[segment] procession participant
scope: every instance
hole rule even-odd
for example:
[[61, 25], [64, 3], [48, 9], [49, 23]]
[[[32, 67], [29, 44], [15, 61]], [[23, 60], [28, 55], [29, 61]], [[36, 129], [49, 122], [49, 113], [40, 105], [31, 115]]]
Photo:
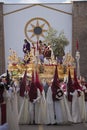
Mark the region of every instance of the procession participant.
[[[15, 121], [15, 126], [14, 128], [17, 130], [19, 130], [19, 126], [18, 115], [18, 100], [17, 95], [18, 91], [15, 85], [16, 84], [13, 84], [12, 89], [12, 100], [13, 112], [13, 116], [15, 117], [13, 117]], [[17, 120], [15, 120], [15, 119], [16, 119]]]
[[72, 113], [72, 100], [73, 94], [72, 93], [74, 92], [73, 83], [71, 76], [70, 70], [69, 68], [68, 76], [67, 89], [67, 99], [70, 111], [71, 115]]
[[65, 105], [62, 103], [63, 97], [63, 92], [60, 88], [58, 76], [57, 64], [56, 66], [54, 76], [54, 77], [51, 88], [52, 92], [52, 98], [54, 107], [54, 111], [56, 123], [59, 123], [57, 124], [62, 123], [64, 122], [63, 117], [62, 104]]
[[36, 69], [35, 75], [36, 73], [36, 79], [35, 84], [37, 88], [37, 97], [34, 101], [35, 105], [35, 123], [38, 124], [46, 124], [46, 106], [45, 93], [43, 87], [40, 82], [39, 77], [37, 70]]
[[[64, 81], [60, 80], [60, 87], [62, 90], [64, 94], [63, 96], [63, 100], [65, 111], [66, 114], [62, 114], [64, 115], [64, 122], [67, 123], [72, 123], [72, 118], [69, 105], [68, 102], [67, 96], [68, 92], [67, 94], [67, 88], [68, 90], [67, 86], [68, 88], [66, 81]], [[68, 95], [68, 96], [69, 96], [70, 95]]]
[[84, 95], [81, 87], [78, 82], [75, 70], [74, 68], [74, 80], [73, 85], [74, 91], [72, 95], [73, 95], [72, 102], [72, 118], [74, 123], [79, 123], [84, 121], [85, 120], [85, 116], [84, 111], [85, 113], [84, 109], [85, 109], [84, 105], [84, 101], [83, 96]]
[[25, 88], [26, 84], [27, 72], [28, 71], [25, 71], [23, 76], [20, 82], [20, 96], [23, 97], [24, 97]]
[[29, 95], [28, 97], [30, 87], [28, 82], [27, 82], [25, 87], [24, 98], [21, 108], [19, 114], [19, 124], [29, 124], [30, 123], [30, 119], [29, 106]]
[[0, 98], [1, 108], [1, 112], [0, 110], [1, 114], [1, 124], [3, 124], [7, 122], [7, 105], [6, 100], [7, 102], [6, 98], [5, 89], [8, 90], [9, 88], [9, 86], [11, 82], [10, 76], [8, 71], [8, 69], [6, 74], [1, 76], [0, 82], [0, 86], [3, 86], [1, 87], [0, 88]]
[[17, 100], [18, 112], [19, 114], [20, 105], [19, 101], [20, 103], [20, 93], [19, 95], [20, 91], [20, 85], [18, 84], [20, 84], [18, 79], [15, 78], [15, 80], [14, 78], [11, 84], [13, 86], [15, 86], [17, 95]]
[[83, 102], [82, 106], [84, 107], [80, 107], [83, 109], [81, 109], [82, 115], [82, 120], [83, 122], [87, 122], [87, 85], [84, 77], [81, 77], [80, 82], [79, 83], [82, 88], [82, 95], [81, 93], [82, 99], [82, 104]]
[[19, 106], [18, 110], [20, 111], [20, 109], [24, 99], [24, 95], [26, 83], [27, 73], [27, 71], [25, 71], [23, 77], [20, 79], [19, 84], [19, 89], [20, 87], [19, 94], [19, 98], [18, 105], [19, 103], [18, 107]]
[[56, 67], [54, 77], [54, 79], [52, 83], [52, 88], [51, 86], [52, 90], [52, 93], [54, 105], [54, 110], [57, 124], [58, 123], [65, 123], [72, 122], [72, 118], [70, 112], [67, 101], [66, 96], [61, 88], [60, 84], [61, 85], [59, 82], [58, 75], [57, 65]]
[[9, 130], [15, 130], [13, 129], [18, 130], [19, 130], [18, 120], [18, 116], [17, 105], [17, 97], [15, 89], [12, 87], [10, 85], [8, 90], [5, 89], [6, 99], [6, 104], [7, 118], [7, 122], [9, 126]]
[[40, 83], [37, 71], [34, 71], [33, 69], [32, 74], [32, 79], [30, 87], [29, 95], [30, 105], [30, 123], [33, 124], [45, 124], [46, 122], [46, 107], [45, 94], [44, 90], [41, 84]]
[[37, 97], [37, 88], [35, 84], [35, 74], [33, 69], [32, 72], [32, 76], [30, 88], [29, 93], [29, 97], [30, 105], [29, 109], [30, 115], [30, 124], [35, 124], [35, 105], [34, 101]]
[[54, 106], [52, 96], [52, 92], [51, 88], [52, 84], [52, 81], [50, 81], [48, 85], [49, 85], [47, 92], [46, 100], [47, 106], [46, 104], [47, 108], [47, 124], [55, 124], [56, 123], [54, 110]]
[[67, 115], [66, 114], [67, 118], [65, 120], [66, 124], [68, 121], [72, 121], [70, 111], [68, 102], [67, 97], [67, 83], [65, 79], [61, 79], [59, 80], [60, 86], [60, 87], [62, 90], [64, 94], [63, 96], [64, 100], [63, 99], [65, 107]]

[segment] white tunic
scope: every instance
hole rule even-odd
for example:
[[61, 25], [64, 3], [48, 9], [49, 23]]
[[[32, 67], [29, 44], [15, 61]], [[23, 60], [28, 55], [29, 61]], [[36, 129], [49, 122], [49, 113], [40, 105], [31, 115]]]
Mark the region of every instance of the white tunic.
[[78, 94], [76, 89], [73, 93], [72, 104], [72, 118], [74, 123], [81, 122], [81, 116], [79, 104], [80, 97], [77, 96]]
[[47, 92], [47, 96], [46, 100], [47, 104], [47, 124], [54, 124], [55, 122], [54, 108], [54, 106], [52, 96], [52, 92], [51, 87], [49, 87]]
[[48, 91], [47, 95], [48, 93], [47, 97], [48, 95], [47, 100], [50, 102], [47, 102], [47, 105], [49, 105], [49, 109], [48, 107], [47, 111], [50, 112], [49, 115], [47, 113], [48, 117], [50, 117], [50, 119], [52, 122], [50, 122], [49, 119], [49, 118], [48, 118], [47, 118], [50, 123], [54, 123], [53, 122], [58, 123], [65, 123], [72, 122], [72, 118], [70, 112], [67, 100], [65, 95], [62, 96], [60, 100], [56, 101], [53, 101], [52, 96], [52, 91], [50, 87], [48, 90]]
[[30, 122], [30, 118], [29, 107], [29, 103], [28, 92], [25, 92], [25, 96], [20, 110], [19, 115], [19, 124], [29, 124]]
[[43, 89], [42, 94], [38, 88], [37, 90], [37, 95], [38, 95], [36, 100], [35, 98], [35, 123], [38, 124], [46, 124], [46, 106], [45, 93]]
[[13, 93], [6, 90], [6, 95], [7, 99], [6, 103], [7, 107], [6, 106], [7, 112], [7, 122], [9, 126], [9, 130], [15, 130], [13, 129], [18, 130], [19, 130], [18, 119], [17, 106], [17, 102], [16, 98], [17, 100], [16, 95], [17, 97], [16, 93]]

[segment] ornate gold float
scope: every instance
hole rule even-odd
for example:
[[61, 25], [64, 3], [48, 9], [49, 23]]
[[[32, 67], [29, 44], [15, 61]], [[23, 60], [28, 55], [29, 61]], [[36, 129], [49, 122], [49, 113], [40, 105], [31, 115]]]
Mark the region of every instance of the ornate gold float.
[[59, 66], [57, 67], [58, 69], [58, 73], [59, 79], [64, 79], [65, 76], [67, 79], [69, 69], [70, 69], [71, 75], [72, 79], [73, 78], [74, 70], [75, 66], [74, 59], [70, 54], [71, 53], [66, 54], [64, 60], [63, 59], [63, 64], [54, 64], [56, 63], [55, 61], [53, 65], [53, 61], [52, 64], [40, 64], [38, 61], [38, 64], [35, 64], [35, 60], [33, 63], [32, 60], [33, 59], [34, 59], [36, 58], [31, 56], [31, 60], [30, 63], [29, 64], [25, 64], [19, 59], [21, 58], [18, 58], [17, 54], [12, 52], [12, 50], [10, 50], [11, 56], [9, 56], [9, 58], [8, 69], [11, 74], [12, 78], [18, 78], [22, 77], [26, 69], [27, 71], [27, 76], [31, 78], [32, 72], [32, 70], [36, 69], [38, 70], [40, 79], [52, 79], [54, 75], [55, 65]]

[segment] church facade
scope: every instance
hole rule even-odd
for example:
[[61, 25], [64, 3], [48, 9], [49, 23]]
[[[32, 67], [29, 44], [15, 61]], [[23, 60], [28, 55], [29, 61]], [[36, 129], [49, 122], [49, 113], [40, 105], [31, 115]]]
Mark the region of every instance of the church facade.
[[[69, 41], [70, 44], [69, 45], [66, 49], [65, 47], [66, 54], [69, 50], [75, 58], [76, 44], [77, 39], [79, 43], [80, 59], [80, 71], [82, 76], [85, 76], [86, 80], [87, 78], [87, 69], [86, 65], [87, 59], [87, 52], [86, 54], [87, 46], [87, 35], [86, 37], [87, 31], [87, 6], [87, 2], [85, 1], [74, 1], [73, 3], [67, 4], [62, 3], [52, 4], [26, 4], [8, 4], [0, 3], [0, 74], [4, 73], [7, 68], [9, 51], [9, 48], [13, 48], [11, 49], [16, 50], [19, 56], [22, 57], [23, 53], [22, 50], [23, 42], [24, 38], [28, 39], [31, 43], [35, 43], [37, 40], [41, 40], [44, 41], [44, 37], [46, 33], [47, 30], [51, 27], [55, 29], [60, 32], [60, 31], [64, 31], [65, 36], [66, 36]], [[38, 34], [42, 33], [41, 34], [41, 35]]]

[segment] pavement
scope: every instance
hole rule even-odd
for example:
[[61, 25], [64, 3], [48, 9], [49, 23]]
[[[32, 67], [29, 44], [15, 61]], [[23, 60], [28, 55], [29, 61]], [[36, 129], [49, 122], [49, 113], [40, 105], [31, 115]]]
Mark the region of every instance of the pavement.
[[79, 124], [74, 124], [60, 125], [20, 125], [20, 130], [87, 130], [87, 123], [81, 123]]

